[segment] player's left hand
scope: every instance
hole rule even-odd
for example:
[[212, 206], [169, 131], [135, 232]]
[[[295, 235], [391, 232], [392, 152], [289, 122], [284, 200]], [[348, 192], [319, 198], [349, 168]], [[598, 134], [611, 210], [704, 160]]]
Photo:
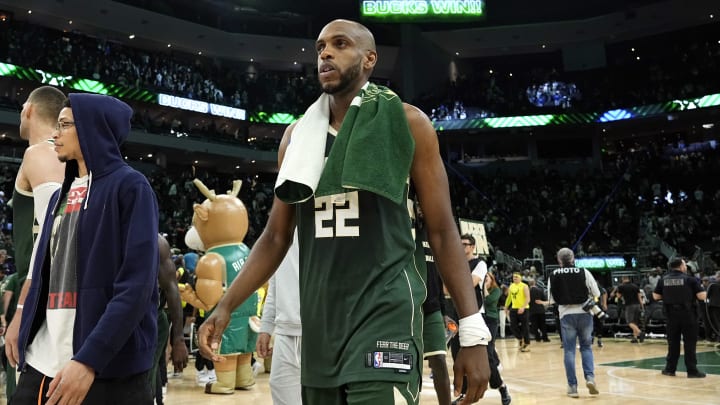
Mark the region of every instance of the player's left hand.
[[172, 343], [171, 357], [175, 372], [182, 372], [185, 367], [186, 369], [188, 362], [188, 351], [184, 341], [183, 340], [179, 340]]
[[487, 346], [480, 345], [469, 347], [462, 347], [458, 353], [453, 369], [454, 371], [454, 378], [455, 396], [459, 396], [461, 387], [463, 383], [462, 379], [464, 375], [467, 377], [467, 389], [466, 394], [460, 405], [468, 405], [476, 402], [482, 398], [488, 387], [488, 383], [490, 378], [490, 371], [487, 350]]

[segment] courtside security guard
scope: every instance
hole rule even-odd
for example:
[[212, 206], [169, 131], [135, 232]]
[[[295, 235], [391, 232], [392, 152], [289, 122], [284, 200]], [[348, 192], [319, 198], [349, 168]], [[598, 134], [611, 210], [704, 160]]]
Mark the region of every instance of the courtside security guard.
[[688, 378], [704, 378], [707, 374], [697, 369], [696, 345], [698, 338], [698, 323], [696, 305], [696, 300], [706, 300], [706, 293], [698, 280], [694, 277], [687, 275], [687, 265], [683, 258], [678, 257], [670, 260], [668, 264], [669, 273], [659, 281], [653, 293], [654, 300], [662, 300], [667, 319], [668, 354], [666, 360], [666, 366], [662, 371], [662, 375], [674, 376], [679, 358], [681, 336], [684, 343], [685, 362]]

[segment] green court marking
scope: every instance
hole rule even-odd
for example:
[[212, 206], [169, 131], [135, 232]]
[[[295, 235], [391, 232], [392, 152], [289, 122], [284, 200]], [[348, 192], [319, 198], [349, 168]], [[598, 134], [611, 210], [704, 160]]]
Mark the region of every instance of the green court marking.
[[[664, 356], [662, 357], [657, 357], [626, 361], [600, 364], [603, 366], [630, 367], [654, 370], [659, 373], [664, 367], [666, 360]], [[716, 351], [697, 352], [697, 358], [698, 368], [708, 374], [720, 375], [720, 351]], [[684, 361], [684, 355], [681, 354], [676, 371], [682, 373], [686, 372]], [[677, 374], [681, 377], [685, 377], [683, 374]]]

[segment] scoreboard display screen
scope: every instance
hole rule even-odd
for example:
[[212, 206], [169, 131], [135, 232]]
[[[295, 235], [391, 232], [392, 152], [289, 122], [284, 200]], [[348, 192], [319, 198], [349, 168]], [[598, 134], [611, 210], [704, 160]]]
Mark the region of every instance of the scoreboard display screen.
[[363, 20], [378, 22], [396, 22], [400, 23], [407, 22], [467, 22], [481, 19], [484, 15], [485, 0], [360, 0], [360, 15]]

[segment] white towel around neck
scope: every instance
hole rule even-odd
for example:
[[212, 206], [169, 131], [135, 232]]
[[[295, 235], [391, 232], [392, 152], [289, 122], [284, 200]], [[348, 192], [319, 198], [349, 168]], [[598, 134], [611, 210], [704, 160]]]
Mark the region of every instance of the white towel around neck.
[[[301, 184], [310, 188], [313, 192], [308, 195], [304, 195], [298, 201], [288, 201], [279, 195], [280, 199], [290, 203], [298, 203], [306, 201], [313, 196], [319, 182], [325, 163], [325, 154], [327, 134], [330, 121], [329, 94], [323, 93], [306, 111], [305, 115], [298, 121], [291, 135], [275, 185], [276, 194], [279, 187], [289, 182]], [[362, 98], [358, 95], [352, 100], [352, 104], [357, 106], [361, 104]], [[362, 89], [366, 89], [370, 82], [366, 82]]]

